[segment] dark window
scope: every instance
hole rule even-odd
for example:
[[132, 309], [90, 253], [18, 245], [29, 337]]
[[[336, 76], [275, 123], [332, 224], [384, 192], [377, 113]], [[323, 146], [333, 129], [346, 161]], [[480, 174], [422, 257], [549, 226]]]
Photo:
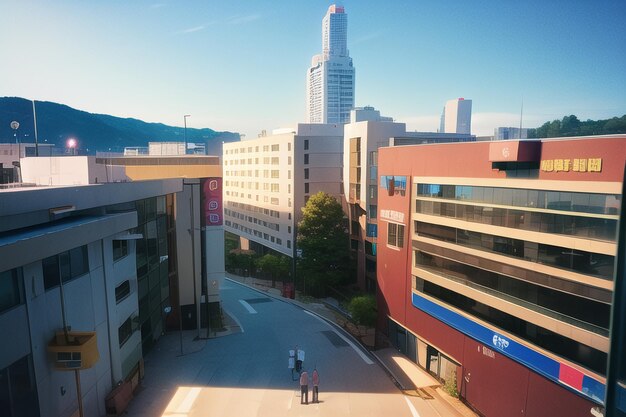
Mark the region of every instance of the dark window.
[[113, 260], [116, 261], [128, 255], [128, 241], [124, 240], [114, 240], [112, 241], [113, 251]]
[[70, 258], [69, 252], [63, 252], [58, 255], [59, 259], [60, 274], [62, 282], [66, 282], [72, 279], [71, 271], [71, 267]]
[[4, 369], [0, 370], [0, 407], [2, 416], [12, 417], [29, 416], [39, 416], [38, 400], [31, 357], [29, 355], [23, 357]]
[[404, 225], [393, 223], [388, 223], [388, 238], [387, 243], [392, 246], [401, 248], [403, 247], [404, 237]]
[[374, 256], [376, 256], [376, 243], [368, 242], [370, 241], [365, 241], [365, 250], [366, 254]]
[[0, 273], [0, 313], [10, 309], [15, 306], [21, 304], [23, 299], [21, 293], [20, 287], [21, 273], [21, 269], [17, 268]]
[[42, 261], [44, 281], [44, 287], [46, 290], [54, 287], [60, 284], [60, 273], [58, 257], [57, 255], [45, 259]]
[[426, 294], [513, 334], [555, 354], [579, 364], [602, 375], [606, 375], [606, 368], [607, 354], [603, 352], [533, 324], [467, 297], [420, 278], [416, 278], [416, 290]]
[[309, 154], [304, 154], [304, 164], [309, 164]]
[[71, 279], [81, 276], [89, 272], [88, 255], [88, 250], [86, 245], [70, 250], [69, 253], [71, 276]]
[[42, 260], [42, 265], [44, 280], [44, 287], [46, 290], [59, 285], [60, 281], [65, 282], [85, 274], [89, 272], [88, 249], [86, 245], [79, 247]]
[[126, 280], [118, 286], [115, 289], [116, 303], [119, 303], [124, 299], [130, 294], [130, 281]]
[[309, 170], [310, 169], [306, 168], [304, 170], [304, 179], [309, 179]]
[[121, 348], [124, 344], [131, 336], [133, 332], [132, 325], [132, 318], [128, 317], [124, 323], [118, 328], [118, 333], [119, 347]]
[[309, 148], [309, 140], [304, 140], [304, 150], [308, 150]]
[[308, 182], [304, 184], [304, 191], [305, 193], [309, 193], [309, 184]]

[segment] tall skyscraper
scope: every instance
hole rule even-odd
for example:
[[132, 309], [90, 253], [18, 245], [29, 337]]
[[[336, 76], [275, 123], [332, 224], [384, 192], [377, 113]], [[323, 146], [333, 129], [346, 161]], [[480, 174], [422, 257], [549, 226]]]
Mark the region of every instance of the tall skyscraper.
[[307, 123], [346, 123], [350, 121], [350, 111], [354, 106], [355, 71], [347, 47], [347, 14], [342, 6], [331, 5], [322, 21], [322, 53], [314, 56], [310, 67], [307, 73]]
[[467, 100], [463, 98], [460, 98], [447, 101], [442, 113], [440, 129], [440, 133], [450, 133], [471, 134], [471, 118], [472, 100]]

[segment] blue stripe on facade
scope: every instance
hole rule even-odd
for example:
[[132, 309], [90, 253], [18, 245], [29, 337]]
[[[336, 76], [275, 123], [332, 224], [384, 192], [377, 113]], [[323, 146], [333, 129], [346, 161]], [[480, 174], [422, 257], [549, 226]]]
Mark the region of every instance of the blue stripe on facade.
[[[531, 369], [536, 372], [561, 385], [559, 378], [560, 363], [548, 357], [475, 322], [459, 314], [416, 294], [412, 292], [412, 302], [413, 306], [436, 318], [455, 329], [483, 343], [493, 349]], [[605, 385], [586, 375], [583, 378], [582, 391], [578, 391], [597, 402], [604, 404]]]

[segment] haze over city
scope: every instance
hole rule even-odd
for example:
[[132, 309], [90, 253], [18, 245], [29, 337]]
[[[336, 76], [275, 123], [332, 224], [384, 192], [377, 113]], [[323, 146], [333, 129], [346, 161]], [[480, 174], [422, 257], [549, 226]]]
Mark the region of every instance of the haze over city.
[[[190, 113], [189, 126], [236, 131], [253, 138], [262, 130], [293, 126], [305, 120], [305, 75], [312, 56], [321, 50], [320, 22], [330, 2], [245, 1], [217, 2], [194, 1], [182, 3], [167, 1], [109, 2], [32, 1], [20, 2], [1, 0], [0, 5], [0, 56], [4, 57], [0, 72], [2, 95], [59, 102], [86, 111], [182, 126], [182, 115]], [[479, 6], [469, 2], [399, 2], [343, 1], [348, 15], [348, 47], [356, 69], [355, 102], [357, 106], [372, 105], [413, 130], [437, 131], [442, 107], [450, 98], [463, 97], [473, 99], [472, 134], [491, 135], [495, 126], [519, 126], [520, 108], [524, 102], [524, 127], [532, 127], [574, 113], [580, 120], [619, 117], [626, 107], [626, 27], [623, 23], [626, 7], [623, 1], [481, 2]]]

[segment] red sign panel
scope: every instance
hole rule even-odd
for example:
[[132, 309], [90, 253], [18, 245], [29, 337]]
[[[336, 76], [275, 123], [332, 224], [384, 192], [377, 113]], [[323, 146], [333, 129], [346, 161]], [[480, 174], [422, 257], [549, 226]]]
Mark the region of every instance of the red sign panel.
[[222, 178], [206, 178], [202, 180], [202, 206], [203, 208], [202, 227], [221, 226], [223, 222], [222, 182]]

